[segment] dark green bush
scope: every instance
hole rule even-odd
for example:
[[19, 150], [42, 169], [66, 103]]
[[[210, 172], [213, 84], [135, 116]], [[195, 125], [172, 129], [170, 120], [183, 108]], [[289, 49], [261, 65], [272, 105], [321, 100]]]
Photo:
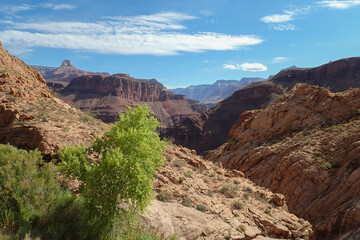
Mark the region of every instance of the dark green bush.
[[53, 164], [49, 163], [44, 164], [41, 155], [39, 151], [29, 151], [21, 150], [9, 145], [0, 145], [0, 231], [7, 234], [15, 235], [21, 239], [29, 232], [33, 235], [38, 235], [45, 239], [65, 239], [65, 235], [59, 236], [53, 236], [52, 233], [57, 231], [57, 235], [61, 235], [58, 230], [62, 228], [63, 234], [69, 234], [69, 228], [76, 226], [71, 224], [58, 216], [59, 214], [66, 215], [65, 209], [70, 212], [68, 218], [69, 221], [74, 218], [74, 214], [69, 206], [74, 207], [74, 198], [70, 191], [63, 190], [57, 180], [57, 175], [56, 168]]

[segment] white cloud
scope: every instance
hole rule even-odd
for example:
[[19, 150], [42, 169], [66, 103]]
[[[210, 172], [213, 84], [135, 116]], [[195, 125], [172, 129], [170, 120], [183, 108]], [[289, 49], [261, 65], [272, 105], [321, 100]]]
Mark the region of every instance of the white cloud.
[[241, 69], [244, 71], [258, 72], [259, 71], [266, 71], [267, 69], [268, 68], [264, 65], [260, 63], [244, 63], [242, 64], [241, 65]]
[[241, 65], [239, 64], [234, 65], [228, 64], [223, 64], [223, 68], [226, 69], [236, 70], [240, 70], [241, 69]]
[[131, 17], [107, 17], [105, 21], [101, 21], [92, 23], [88, 22], [5, 22], [10, 26], [5, 30], [0, 33], [0, 38], [5, 45], [12, 49], [18, 48], [24, 50], [36, 47], [63, 48], [110, 54], [140, 54], [163, 55], [174, 55], [183, 52], [200, 52], [210, 50], [234, 50], [253, 45], [260, 44], [263, 40], [259, 37], [251, 35], [230, 35], [219, 33], [209, 32], [185, 33], [178, 31], [187, 28], [178, 22], [185, 20], [191, 20], [196, 17], [174, 12], [166, 12], [150, 15], [142, 15]]
[[287, 58], [283, 57], [275, 57], [272, 62], [273, 63], [281, 63], [287, 60]]
[[333, 0], [329, 1], [321, 1], [316, 3], [319, 4], [325, 7], [327, 7], [335, 9], [345, 9], [358, 5], [360, 5], [360, 0], [352, 0], [344, 1]]
[[240, 65], [241, 64], [230, 65], [232, 64], [223, 64], [223, 68], [226, 69], [235, 70], [252, 71], [250, 72], [266, 71], [267, 69], [268, 68], [264, 65], [260, 63], [247, 63], [247, 62]]
[[290, 10], [286, 10], [282, 11], [285, 13], [281, 14], [276, 14], [265, 16], [260, 19], [262, 22], [270, 24], [269, 25], [270, 29], [272, 29], [280, 31], [291, 30], [295, 30], [295, 25], [293, 24], [284, 24], [284, 23], [295, 20], [297, 16], [302, 15], [308, 14], [310, 11], [312, 7], [310, 6], [305, 6], [307, 7], [299, 8], [294, 8]]
[[262, 18], [261, 17], [261, 21], [265, 22], [266, 23], [278, 23], [285, 22], [293, 20], [293, 15], [289, 14], [276, 14], [272, 15], [269, 15]]

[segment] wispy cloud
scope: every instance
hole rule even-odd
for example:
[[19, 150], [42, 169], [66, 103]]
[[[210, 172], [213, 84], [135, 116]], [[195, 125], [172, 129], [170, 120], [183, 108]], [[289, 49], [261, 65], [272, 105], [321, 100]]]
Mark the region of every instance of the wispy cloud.
[[294, 24], [285, 23], [287, 22], [295, 20], [297, 16], [302, 15], [308, 14], [311, 10], [311, 6], [306, 6], [308, 7], [300, 8], [294, 8], [290, 10], [284, 10], [283, 14], [278, 14], [268, 15], [261, 18], [260, 20], [265, 23], [268, 23], [270, 28], [275, 30], [282, 31], [295, 30], [296, 28]]
[[266, 71], [267, 69], [268, 68], [264, 65], [260, 63], [246, 63], [248, 62], [241, 64], [237, 64], [233, 65], [231, 64], [223, 64], [223, 67], [224, 69], [237, 70], [249, 71], [253, 72]]
[[266, 23], [280, 23], [289, 21], [293, 20], [293, 14], [287, 13], [283, 14], [279, 14], [269, 15], [262, 18], [260, 20]]
[[47, 3], [43, 4], [35, 5], [35, 7], [39, 7], [46, 8], [54, 10], [72, 10], [78, 8], [74, 5], [68, 4], [58, 4]]
[[58, 4], [48, 3], [44, 3], [42, 4], [38, 4], [32, 5], [28, 4], [16, 5], [5, 5], [0, 7], [0, 12], [2, 12], [8, 15], [12, 15], [19, 12], [34, 10], [39, 8], [55, 10], [72, 10], [78, 8], [74, 5], [68, 4]]
[[212, 16], [213, 14], [210, 10], [206, 9], [202, 10], [200, 12], [201, 15], [208, 16]]
[[296, 28], [297, 27], [293, 24], [270, 24], [269, 27], [271, 29], [279, 31], [284, 31], [295, 30]]
[[234, 65], [228, 64], [223, 64], [223, 68], [226, 69], [236, 70], [240, 70], [241, 69], [241, 65], [239, 64]]
[[273, 63], [281, 63], [287, 60], [287, 58], [285, 57], [275, 57], [272, 62]]
[[176, 12], [166, 12], [150, 15], [141, 15], [130, 17], [119, 16], [115, 17], [106, 17], [105, 20], [96, 22], [20, 22], [6, 21], [8, 28], [0, 33], [0, 38], [9, 49], [30, 49], [34, 47], [63, 48], [80, 50], [108, 54], [140, 54], [163, 55], [174, 55], [183, 52], [201, 52], [209, 50], [235, 50], [254, 45], [259, 44], [263, 41], [260, 37], [251, 35], [233, 35], [211, 32], [183, 33], [183, 30], [187, 27], [179, 23], [182, 21], [195, 19], [196, 17]]
[[334, 9], [345, 9], [358, 5], [360, 5], [360, 0], [352, 0], [344, 1], [333, 0], [329, 1], [320, 1], [316, 3], [323, 6]]

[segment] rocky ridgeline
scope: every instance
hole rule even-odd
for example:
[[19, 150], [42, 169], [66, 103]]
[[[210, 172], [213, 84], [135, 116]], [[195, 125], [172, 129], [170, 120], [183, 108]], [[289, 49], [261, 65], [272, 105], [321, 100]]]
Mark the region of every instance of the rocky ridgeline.
[[358, 160], [360, 152], [360, 89], [352, 89], [339, 93], [332, 93], [326, 89], [305, 84], [297, 84], [292, 90], [276, 102], [263, 110], [256, 110], [243, 113], [230, 131], [228, 141], [223, 145], [209, 154], [207, 158], [213, 161], [221, 163], [226, 169], [237, 169], [244, 172], [245, 176], [259, 185], [268, 188], [272, 191], [282, 193], [286, 198], [290, 211], [308, 220], [313, 224], [317, 239], [357, 239], [349, 237], [359, 231], [360, 221], [360, 161]]
[[152, 203], [143, 217], [144, 221], [153, 229], [157, 230], [159, 234], [168, 237], [175, 235], [181, 240], [190, 239], [269, 239], [308, 239], [313, 233], [310, 223], [288, 212], [285, 198], [280, 194], [274, 194], [262, 187], [257, 186], [249, 180], [245, 178], [242, 172], [235, 170], [225, 170], [221, 165], [216, 165], [197, 156], [194, 151], [181, 147], [169, 145], [164, 159], [165, 165], [156, 176], [155, 187], [157, 200]]
[[140, 81], [126, 74], [113, 74], [115, 75], [105, 77], [97, 75], [89, 76], [83, 76], [73, 79], [68, 86], [61, 91], [61, 99], [83, 111], [90, 112], [94, 114], [103, 121], [108, 123], [115, 122], [118, 117], [118, 112], [124, 111], [127, 106], [133, 106], [137, 104], [148, 104], [150, 108], [163, 126], [169, 126], [180, 121], [189, 116], [205, 111], [205, 107], [195, 100], [187, 99], [185, 95], [174, 94], [166, 90], [160, 85], [155, 83], [151, 83], [147, 81]]

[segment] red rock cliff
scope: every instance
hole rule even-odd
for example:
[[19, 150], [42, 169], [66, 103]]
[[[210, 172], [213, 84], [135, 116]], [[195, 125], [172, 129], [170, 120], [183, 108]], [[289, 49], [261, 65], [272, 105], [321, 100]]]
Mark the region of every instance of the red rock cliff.
[[289, 93], [272, 105], [263, 110], [250, 111], [243, 113], [230, 131], [228, 141], [218, 149], [208, 155], [208, 159], [220, 162], [225, 168], [242, 170], [248, 178], [260, 185], [285, 195], [290, 210], [296, 214], [310, 221], [315, 227], [317, 239], [345, 239], [355, 232], [360, 225], [360, 164], [359, 160], [360, 152], [360, 120], [359, 116], [360, 102], [360, 89], [354, 89], [341, 93], [332, 93], [325, 89], [304, 84], [298, 84]]

